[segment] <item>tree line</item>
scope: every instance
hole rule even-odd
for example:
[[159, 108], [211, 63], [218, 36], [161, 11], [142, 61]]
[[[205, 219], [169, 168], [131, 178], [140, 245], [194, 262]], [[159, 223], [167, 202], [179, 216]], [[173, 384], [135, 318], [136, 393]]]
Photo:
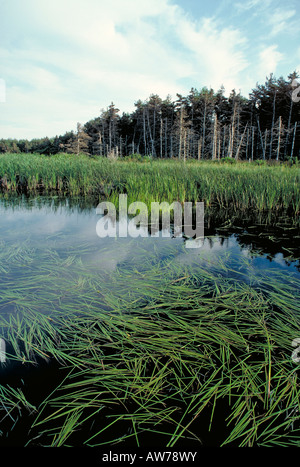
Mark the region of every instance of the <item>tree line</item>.
[[258, 159], [282, 161], [300, 157], [300, 99], [295, 97], [300, 89], [297, 72], [292, 72], [286, 80], [282, 77], [276, 79], [272, 73], [262, 85], [257, 84], [247, 99], [234, 90], [225, 98], [223, 86], [217, 92], [204, 86], [201, 90], [192, 88], [187, 97], [177, 93], [175, 102], [170, 96], [164, 99], [153, 93], [146, 101], [138, 100], [133, 112], [120, 115], [120, 111], [113, 102], [106, 109], [102, 109], [99, 116], [84, 124], [78, 123], [76, 131], [71, 131], [57, 137], [26, 140], [0, 139], [0, 152], [41, 153], [47, 155], [63, 152], [76, 154], [85, 153], [92, 156], [116, 157], [125, 157], [135, 154], [148, 155], [156, 158], [201, 159], [219, 159], [254, 160]]

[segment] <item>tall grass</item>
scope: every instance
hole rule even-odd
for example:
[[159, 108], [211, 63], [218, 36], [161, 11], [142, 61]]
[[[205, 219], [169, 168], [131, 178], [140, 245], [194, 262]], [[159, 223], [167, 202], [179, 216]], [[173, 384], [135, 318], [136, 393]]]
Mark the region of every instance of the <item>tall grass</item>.
[[208, 207], [214, 205], [224, 209], [230, 208], [236, 211], [250, 210], [263, 211], [288, 211], [293, 217], [298, 217], [300, 210], [300, 194], [299, 190], [300, 170], [297, 166], [291, 167], [286, 165], [272, 166], [260, 166], [248, 163], [226, 164], [218, 164], [210, 162], [197, 162], [185, 163], [178, 161], [154, 160], [142, 163], [122, 160], [113, 161], [102, 158], [90, 158], [83, 155], [78, 156], [62, 154], [49, 157], [36, 154], [2, 154], [0, 158], [0, 177], [6, 177], [8, 191], [16, 191], [22, 188], [33, 194], [37, 192], [69, 194], [73, 196], [80, 195], [110, 198], [117, 203], [119, 193], [128, 193], [128, 202], [140, 200], [147, 203], [150, 208], [151, 201], [192, 201], [204, 201]]

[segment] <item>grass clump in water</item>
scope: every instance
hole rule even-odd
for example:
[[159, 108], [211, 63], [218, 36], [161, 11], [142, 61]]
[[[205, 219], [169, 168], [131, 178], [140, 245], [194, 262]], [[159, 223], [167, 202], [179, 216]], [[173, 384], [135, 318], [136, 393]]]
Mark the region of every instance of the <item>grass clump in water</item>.
[[[139, 266], [135, 263], [120, 266], [105, 280], [105, 273], [88, 269], [78, 257], [79, 250], [71, 262], [48, 253], [47, 262], [43, 261], [44, 275], [38, 270], [39, 284], [32, 282], [32, 295], [19, 302], [19, 292], [28, 286], [29, 277], [20, 278], [19, 289], [3, 295], [1, 305], [13, 303], [15, 310], [6, 315], [1, 314], [1, 333], [9, 344], [9, 356], [18, 368], [37, 367], [37, 377], [39, 366], [54, 364], [54, 373], [48, 368], [51, 385], [40, 380], [40, 395], [35, 400], [31, 392], [30, 379], [24, 375], [12, 385], [8, 376], [1, 386], [2, 442], [13, 442], [16, 427], [24, 423], [26, 428], [22, 443], [27, 446], [93, 446], [123, 444], [131, 446], [157, 445], [166, 447], [189, 446], [294, 446], [299, 444], [299, 364], [292, 360], [292, 340], [300, 336], [299, 309], [299, 280], [294, 274], [281, 273], [252, 275], [249, 263], [247, 281], [233, 260], [202, 264], [195, 258], [187, 263], [179, 263], [172, 254], [159, 261], [151, 256]], [[47, 307], [48, 313], [42, 313], [37, 304]], [[57, 287], [60, 291], [59, 298], [51, 292]], [[60, 273], [63, 260], [64, 282]], [[37, 267], [33, 260], [30, 267]]]

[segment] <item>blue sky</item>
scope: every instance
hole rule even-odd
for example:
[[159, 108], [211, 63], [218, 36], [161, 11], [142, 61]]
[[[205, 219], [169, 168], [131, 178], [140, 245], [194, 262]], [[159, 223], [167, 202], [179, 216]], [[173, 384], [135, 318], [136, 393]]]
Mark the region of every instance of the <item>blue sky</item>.
[[218, 90], [223, 84], [228, 95], [233, 88], [247, 96], [257, 82], [262, 83], [272, 71], [276, 77], [286, 76], [296, 69], [300, 74], [300, 0], [209, 0], [17, 0], [0, 0], [0, 138], [35, 138], [59, 135], [76, 128], [77, 121], [83, 123], [99, 115], [100, 111], [114, 102], [121, 112], [131, 112], [137, 99], [146, 100], [153, 92], [163, 98], [169, 95], [176, 100], [176, 93], [187, 95], [192, 87], [200, 90], [204, 85]]

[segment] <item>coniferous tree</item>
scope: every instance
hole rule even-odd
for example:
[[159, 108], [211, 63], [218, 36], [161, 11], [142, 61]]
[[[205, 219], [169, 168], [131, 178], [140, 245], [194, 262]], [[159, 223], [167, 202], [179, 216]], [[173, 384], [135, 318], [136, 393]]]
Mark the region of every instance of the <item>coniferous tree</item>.
[[30, 140], [2, 139], [0, 143], [0, 152], [38, 152], [42, 154], [49, 155], [62, 151], [78, 154], [82, 152], [93, 155], [108, 157], [128, 156], [134, 152], [159, 158], [174, 157], [185, 160], [189, 158], [202, 159], [220, 159], [226, 157], [234, 158], [238, 160], [273, 159], [279, 161], [300, 156], [300, 104], [293, 100], [298, 76], [294, 71], [285, 79], [281, 77], [277, 79], [273, 74], [267, 77], [264, 84], [257, 84], [247, 99], [234, 90], [226, 98], [223, 86], [217, 91], [204, 87], [199, 91], [193, 87], [187, 96], [177, 94], [177, 98], [174, 102], [169, 95], [164, 101], [156, 94], [152, 94], [144, 101], [138, 100], [135, 104], [135, 110], [120, 117], [119, 110], [112, 102], [106, 110], [102, 109], [99, 116], [83, 125], [78, 124], [76, 132], [68, 132], [54, 138], [43, 138]]

